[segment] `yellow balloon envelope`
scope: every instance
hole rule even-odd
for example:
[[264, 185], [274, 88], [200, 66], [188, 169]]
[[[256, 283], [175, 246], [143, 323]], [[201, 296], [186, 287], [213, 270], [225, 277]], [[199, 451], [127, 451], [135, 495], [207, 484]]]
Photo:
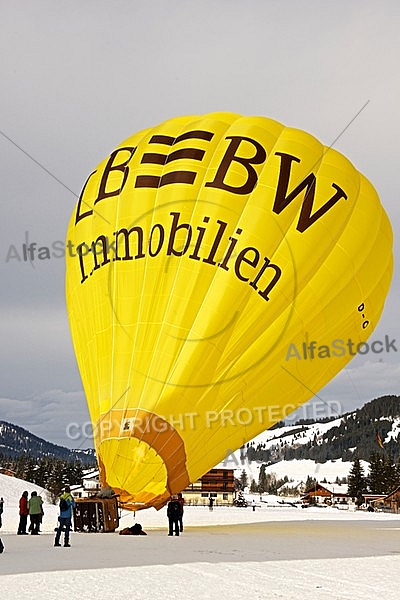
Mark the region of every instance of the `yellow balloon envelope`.
[[72, 336], [91, 416], [102, 484], [114, 489], [128, 508], [162, 507], [171, 494], [181, 491], [237, 448], [292, 412], [335, 376], [366, 341], [379, 320], [390, 283], [392, 268], [392, 236], [390, 224], [372, 185], [343, 156], [308, 134], [263, 117], [243, 117], [229, 112], [175, 118], [129, 137], [89, 176], [71, 220], [67, 237], [74, 252], [67, 256], [66, 294]]

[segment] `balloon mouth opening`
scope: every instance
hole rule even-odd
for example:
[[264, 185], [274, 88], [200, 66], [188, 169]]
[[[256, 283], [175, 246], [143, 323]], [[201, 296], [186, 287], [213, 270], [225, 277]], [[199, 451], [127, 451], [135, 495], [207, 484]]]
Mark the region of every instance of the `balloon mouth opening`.
[[[120, 505], [129, 510], [139, 510], [153, 506], [158, 509], [165, 505], [172, 494], [176, 494], [186, 488], [190, 482], [186, 465], [187, 459], [184, 443], [179, 433], [172, 425], [159, 415], [138, 408], [126, 410], [113, 409], [107, 417], [108, 428], [100, 427], [105, 417], [100, 417], [97, 429], [96, 444], [102, 486], [110, 486], [118, 496]], [[142, 427], [146, 419], [147, 427]]]

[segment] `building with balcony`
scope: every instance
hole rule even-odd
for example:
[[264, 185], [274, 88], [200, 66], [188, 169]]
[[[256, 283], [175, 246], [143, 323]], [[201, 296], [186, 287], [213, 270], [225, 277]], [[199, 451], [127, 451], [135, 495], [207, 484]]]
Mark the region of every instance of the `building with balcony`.
[[209, 471], [199, 479], [189, 485], [186, 489], [182, 491], [186, 504], [193, 505], [208, 505], [211, 497], [214, 501], [214, 505], [232, 505], [235, 496], [234, 479], [234, 469], [216, 468]]

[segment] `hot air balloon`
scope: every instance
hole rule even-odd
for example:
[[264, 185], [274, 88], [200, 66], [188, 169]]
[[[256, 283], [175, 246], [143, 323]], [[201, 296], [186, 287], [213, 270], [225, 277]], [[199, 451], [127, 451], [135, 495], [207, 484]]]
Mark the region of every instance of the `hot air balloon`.
[[344, 156], [303, 131], [291, 128], [264, 117], [245, 117], [230, 113], [214, 113], [201, 116], [180, 116], [133, 135], [114, 150], [88, 177], [70, 222], [66, 239], [76, 251], [67, 256], [66, 295], [72, 338], [90, 412], [102, 485], [113, 488], [126, 508], [162, 507], [171, 495], [181, 491], [232, 452], [306, 402], [353, 358], [346, 344], [364, 344], [378, 322], [390, 284], [392, 269], [392, 235], [389, 221], [371, 184]]

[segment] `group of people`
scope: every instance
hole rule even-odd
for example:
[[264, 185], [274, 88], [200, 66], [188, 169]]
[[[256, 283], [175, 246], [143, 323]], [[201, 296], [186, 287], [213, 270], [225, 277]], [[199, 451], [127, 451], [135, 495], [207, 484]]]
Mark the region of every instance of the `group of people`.
[[[19, 515], [20, 517], [17, 535], [28, 535], [30, 530], [31, 535], [38, 535], [44, 512], [43, 509], [43, 501], [40, 495], [35, 491], [31, 491], [31, 496], [28, 500], [28, 491], [24, 491], [19, 502]], [[64, 490], [59, 499], [59, 503], [60, 515], [58, 519], [59, 523], [56, 532], [54, 546], [61, 547], [61, 537], [63, 531], [64, 533], [64, 547], [70, 547], [70, 534], [72, 519], [72, 511], [75, 505], [75, 502], [70, 490], [70, 486], [65, 486]], [[185, 501], [181, 492], [176, 495], [173, 495], [167, 507], [167, 514], [169, 525], [169, 536], [179, 536], [183, 531], [183, 518]], [[3, 500], [1, 497], [0, 504], [0, 528], [1, 526], [1, 515], [3, 511]], [[28, 515], [30, 519], [29, 531], [26, 530], [28, 522]], [[137, 535], [147, 535], [142, 532]]]
[[[38, 535], [40, 531], [40, 527], [44, 513], [43, 508], [43, 501], [40, 495], [35, 491], [31, 491], [31, 496], [28, 500], [28, 491], [24, 491], [19, 501], [19, 515], [20, 519], [17, 534], [20, 535], [27, 535], [31, 532], [31, 535]], [[75, 505], [75, 502], [71, 493], [69, 486], [65, 486], [64, 490], [59, 499], [60, 516], [58, 520], [59, 524], [56, 529], [56, 533], [54, 546], [61, 546], [60, 540], [62, 532], [64, 532], [64, 547], [70, 547], [69, 539], [70, 535], [72, 516], [72, 510]], [[27, 532], [28, 516], [30, 517], [30, 524]]]
[[[33, 535], [38, 535], [40, 530], [40, 525], [41, 525], [44, 512], [43, 509], [43, 501], [40, 495], [38, 495], [36, 491], [31, 491], [31, 496], [28, 501], [28, 491], [24, 491], [19, 501], [19, 515], [20, 517], [17, 535], [28, 535], [29, 532]], [[27, 526], [28, 516], [30, 517], [29, 531], [26, 531]]]

